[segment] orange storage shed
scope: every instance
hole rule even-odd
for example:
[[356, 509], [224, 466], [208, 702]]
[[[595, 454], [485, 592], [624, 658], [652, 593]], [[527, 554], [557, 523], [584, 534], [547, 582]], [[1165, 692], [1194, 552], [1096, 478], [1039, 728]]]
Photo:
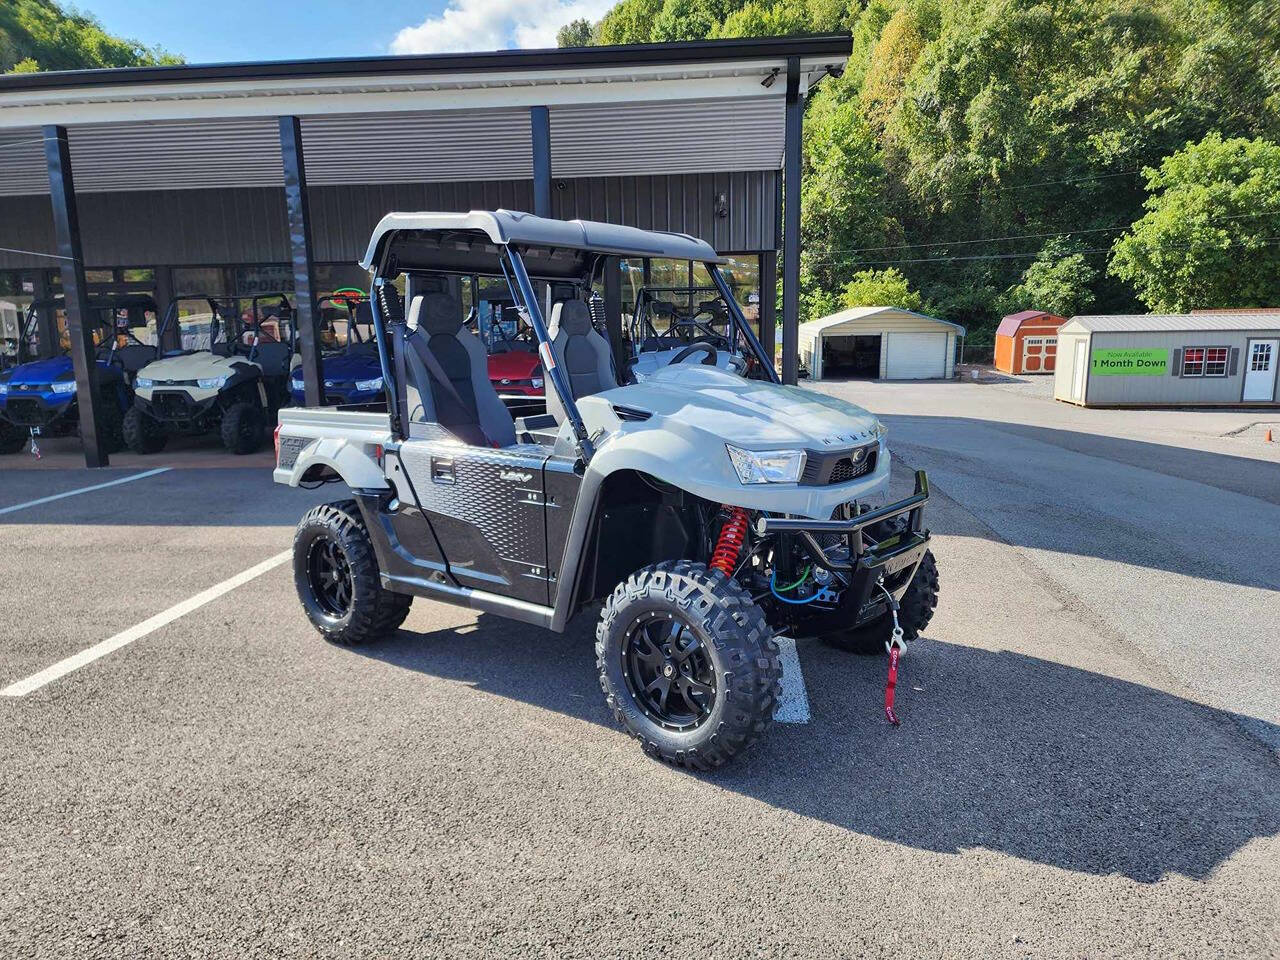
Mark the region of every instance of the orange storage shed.
[[997, 370], [1012, 374], [1029, 374], [1052, 373], [1055, 368], [1058, 327], [1065, 322], [1065, 318], [1042, 311], [1027, 310], [1006, 316], [1002, 320], [996, 332], [994, 360]]

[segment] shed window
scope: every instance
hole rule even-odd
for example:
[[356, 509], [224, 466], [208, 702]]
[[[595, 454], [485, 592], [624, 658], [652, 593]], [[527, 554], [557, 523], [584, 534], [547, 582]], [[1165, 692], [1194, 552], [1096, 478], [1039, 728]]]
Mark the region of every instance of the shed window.
[[1204, 375], [1205, 357], [1205, 349], [1201, 347], [1184, 347], [1183, 356], [1182, 377], [1200, 377]]
[[1210, 347], [1206, 349], [1205, 372], [1205, 377], [1225, 377], [1227, 373], [1227, 364], [1229, 351], [1228, 347]]
[[1227, 377], [1229, 347], [1183, 347], [1182, 377]]

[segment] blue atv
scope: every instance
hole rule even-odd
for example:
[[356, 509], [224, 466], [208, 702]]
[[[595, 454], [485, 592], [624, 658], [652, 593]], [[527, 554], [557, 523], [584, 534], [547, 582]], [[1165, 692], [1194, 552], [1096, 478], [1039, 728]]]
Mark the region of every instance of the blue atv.
[[[143, 295], [124, 295], [91, 301], [90, 320], [94, 339], [100, 407], [98, 429], [108, 453], [124, 449], [122, 426], [124, 415], [133, 402], [132, 382], [137, 370], [156, 357], [155, 347], [143, 343], [130, 331], [134, 326], [146, 326], [148, 312], [153, 324], [157, 309], [153, 298]], [[69, 349], [52, 356], [23, 363], [0, 373], [0, 453], [17, 453], [35, 436], [65, 436], [79, 433], [78, 389]], [[34, 301], [28, 310], [24, 335], [30, 337], [38, 310], [45, 308], [63, 309], [62, 299]]]
[[[372, 336], [372, 317], [367, 297], [334, 295], [319, 298], [318, 303], [321, 321], [322, 373], [325, 405], [357, 405], [386, 404], [381, 368], [375, 342]], [[305, 390], [301, 366], [292, 369], [290, 376], [290, 390], [293, 404], [305, 406]]]

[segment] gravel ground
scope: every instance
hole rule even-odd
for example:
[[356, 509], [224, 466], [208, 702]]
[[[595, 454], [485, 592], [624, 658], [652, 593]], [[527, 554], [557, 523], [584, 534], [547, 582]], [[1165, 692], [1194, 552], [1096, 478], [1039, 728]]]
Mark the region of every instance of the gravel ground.
[[[1274, 671], [1276, 463], [1263, 454], [1206, 453], [1199, 447], [1236, 442], [1162, 421], [1144, 439], [1107, 421], [1061, 424], [1059, 407], [992, 386], [829, 385], [887, 415], [904, 491], [912, 463], [929, 467], [936, 492], [929, 514], [945, 595], [934, 624], [903, 661], [900, 729], [882, 722], [883, 661], [799, 644], [813, 715], [809, 725], [778, 725], [739, 766], [696, 777], [647, 760], [607, 717], [592, 670], [591, 623], [582, 618], [563, 636], [420, 600], [397, 637], [361, 651], [323, 645], [299, 612], [287, 566], [278, 568], [117, 652], [24, 698], [0, 698], [0, 957], [553, 956], [557, 957], [1274, 956], [1280, 951], [1280, 789]], [[1, 516], [0, 687], [288, 548], [293, 523], [310, 504], [335, 495], [281, 490], [260, 469], [185, 469]], [[0, 508], [126, 472], [32, 471], [2, 466]]]

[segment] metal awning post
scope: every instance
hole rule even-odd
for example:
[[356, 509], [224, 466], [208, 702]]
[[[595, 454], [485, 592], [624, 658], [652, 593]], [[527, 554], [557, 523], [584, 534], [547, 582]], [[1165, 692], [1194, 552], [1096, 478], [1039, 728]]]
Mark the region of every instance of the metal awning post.
[[776, 367], [777, 281], [777, 251], [766, 251], [761, 257], [759, 292], [760, 299], [759, 310], [759, 337], [762, 347], [772, 366]]
[[796, 384], [798, 377], [798, 327], [800, 260], [801, 187], [803, 99], [800, 92], [800, 62], [798, 57], [792, 56], [787, 58], [787, 80], [785, 110], [784, 174], [783, 247], [782, 379], [785, 384]]
[[533, 169], [534, 179], [534, 214], [541, 217], [552, 217], [551, 188], [551, 154], [549, 108], [545, 106], [531, 106], [530, 112]]
[[621, 279], [621, 258], [607, 256], [604, 260], [603, 277], [603, 290], [604, 310], [608, 337], [614, 357], [615, 372], [621, 383], [625, 375], [628, 357], [623, 337], [622, 324]]
[[315, 279], [312, 234], [300, 119], [296, 116], [279, 117], [281, 149], [294, 283], [294, 322], [300, 348], [306, 406], [314, 407], [323, 405], [324, 399], [320, 351], [319, 315], [315, 305]]
[[74, 184], [66, 127], [49, 125], [43, 128], [56, 240], [60, 266], [71, 355], [75, 376], [80, 429], [86, 465], [90, 468], [105, 467], [110, 463], [106, 446], [98, 430], [102, 415], [94, 348]]

